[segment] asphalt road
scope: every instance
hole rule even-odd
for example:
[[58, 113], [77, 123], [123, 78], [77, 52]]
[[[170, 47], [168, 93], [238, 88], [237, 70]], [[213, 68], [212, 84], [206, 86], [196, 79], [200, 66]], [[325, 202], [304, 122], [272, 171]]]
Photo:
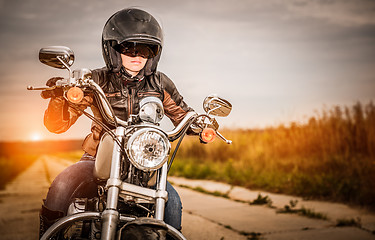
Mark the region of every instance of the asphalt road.
[[[215, 240], [234, 239], [333, 239], [365, 239], [375, 239], [375, 235], [368, 230], [355, 227], [348, 227], [340, 228], [334, 227], [331, 221], [312, 219], [292, 214], [277, 214], [275, 209], [262, 206], [253, 206], [246, 203], [205, 194], [183, 187], [175, 186], [183, 201], [183, 233], [189, 239]], [[0, 240], [37, 239], [39, 219], [38, 214], [41, 204], [50, 184], [54, 177], [71, 163], [61, 159], [43, 156], [24, 172], [8, 185], [4, 191], [0, 191]], [[173, 182], [179, 180], [173, 178]]]

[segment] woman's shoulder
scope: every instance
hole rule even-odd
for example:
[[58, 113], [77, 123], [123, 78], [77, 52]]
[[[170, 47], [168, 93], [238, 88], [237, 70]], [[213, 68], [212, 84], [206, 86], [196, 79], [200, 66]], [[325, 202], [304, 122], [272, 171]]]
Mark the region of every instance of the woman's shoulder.
[[155, 71], [155, 75], [154, 73], [156, 79], [161, 86], [165, 88], [166, 87], [172, 85], [174, 86], [174, 84], [172, 80], [164, 73], [159, 71], [157, 71], [156, 73]]
[[107, 67], [102, 67], [104, 68], [100, 68], [91, 70], [92, 74], [92, 79], [97, 83], [100, 85], [108, 81], [108, 80], [113, 74], [113, 73], [109, 71]]
[[101, 67], [103, 68], [99, 68], [91, 70], [93, 77], [93, 78], [98, 77], [105, 76], [103, 75], [108, 75], [109, 73], [108, 69], [106, 68], [108, 67]]

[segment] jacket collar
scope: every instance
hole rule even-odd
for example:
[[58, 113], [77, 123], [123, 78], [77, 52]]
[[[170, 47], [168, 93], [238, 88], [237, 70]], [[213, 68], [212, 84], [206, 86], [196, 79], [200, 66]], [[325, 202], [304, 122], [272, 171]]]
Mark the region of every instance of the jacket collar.
[[116, 72], [117, 77], [119, 77], [122, 81], [129, 82], [135, 82], [142, 81], [144, 77], [144, 69], [141, 70], [136, 76], [132, 76], [126, 71], [124, 67], [122, 67], [120, 71], [117, 74]]

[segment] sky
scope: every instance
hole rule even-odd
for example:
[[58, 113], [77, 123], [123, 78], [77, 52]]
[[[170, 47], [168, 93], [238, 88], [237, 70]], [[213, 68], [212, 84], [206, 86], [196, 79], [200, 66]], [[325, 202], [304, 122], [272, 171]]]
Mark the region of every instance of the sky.
[[[288, 1], [276, 0], [197, 0], [185, 1], [163, 0], [156, 1], [84, 0], [71, 1], [61, 0], [0, 0], [0, 124], [0, 141], [51, 139], [82, 139], [90, 132], [90, 120], [83, 117], [65, 133], [59, 135], [48, 132], [43, 124], [43, 117], [48, 101], [41, 98], [39, 92], [25, 90], [28, 85], [43, 86], [50, 77], [57, 76], [67, 77], [67, 71], [55, 69], [39, 63], [38, 54], [40, 48], [53, 45], [69, 46], [74, 52], [76, 61], [72, 68], [102, 68], [104, 64], [101, 53], [101, 33], [106, 20], [116, 11], [129, 7], [138, 7], [151, 13], [160, 23], [164, 32], [164, 43], [162, 55], [158, 68], [173, 80], [186, 102], [198, 112], [203, 112], [202, 101], [208, 94], [215, 93], [231, 102], [233, 106], [232, 114], [225, 118], [216, 118], [223, 128], [260, 128], [293, 122], [302, 122], [323, 109], [335, 106], [350, 106], [359, 101], [365, 104], [375, 99], [375, 0], [348, 1], [344, 0], [292, 0]], [[163, 126], [171, 128], [167, 121]]]

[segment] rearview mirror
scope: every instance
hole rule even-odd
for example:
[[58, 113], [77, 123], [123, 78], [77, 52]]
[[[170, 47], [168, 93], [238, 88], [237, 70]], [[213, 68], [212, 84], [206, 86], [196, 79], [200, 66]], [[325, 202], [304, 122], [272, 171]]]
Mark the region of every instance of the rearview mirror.
[[206, 97], [203, 102], [203, 108], [206, 113], [211, 115], [223, 117], [227, 116], [230, 114], [232, 107], [232, 105], [226, 100], [215, 95], [210, 95]]
[[47, 65], [55, 68], [66, 69], [70, 70], [70, 67], [73, 65], [74, 61], [74, 54], [72, 50], [70, 48], [62, 46], [49, 46], [51, 47], [47, 47], [40, 49], [39, 54], [39, 61]]

